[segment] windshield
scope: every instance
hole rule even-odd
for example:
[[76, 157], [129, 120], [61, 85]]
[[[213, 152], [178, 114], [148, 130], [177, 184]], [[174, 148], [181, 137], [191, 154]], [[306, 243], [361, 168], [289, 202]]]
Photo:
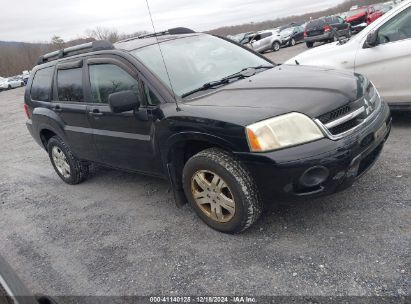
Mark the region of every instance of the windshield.
[[351, 17], [361, 13], [365, 13], [366, 11], [366, 9], [362, 8], [363, 9], [358, 9], [347, 12], [346, 18], [347, 17]]
[[179, 96], [190, 91], [198, 88], [206, 83], [218, 80], [238, 72], [247, 67], [254, 67], [264, 65], [270, 65], [269, 62], [244, 49], [222, 39], [213, 36], [205, 35], [200, 35], [161, 42], [161, 49], [171, 81], [171, 87], [167, 75], [159, 48], [157, 44], [145, 47], [129, 52], [143, 63]]
[[289, 28], [282, 30], [280, 34], [281, 34], [282, 37], [286, 37], [291, 35], [293, 33], [294, 29], [295, 28]]

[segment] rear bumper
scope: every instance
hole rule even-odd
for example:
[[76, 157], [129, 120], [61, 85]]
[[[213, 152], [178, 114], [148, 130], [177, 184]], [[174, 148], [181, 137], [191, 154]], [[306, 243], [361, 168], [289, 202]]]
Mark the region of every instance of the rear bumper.
[[333, 38], [333, 34], [332, 32], [328, 32], [321, 35], [311, 36], [309, 36], [305, 37], [304, 40], [306, 42], [312, 42], [323, 41], [328, 40]]
[[[389, 135], [391, 127], [391, 115], [388, 107], [384, 102], [376, 118], [358, 131], [348, 137], [335, 141], [326, 138], [310, 143], [286, 149], [264, 153], [243, 153], [237, 154], [247, 166], [258, 185], [260, 192], [266, 201], [272, 201], [277, 199], [286, 200], [294, 200], [299, 198], [316, 197], [331, 194], [349, 187], [361, 176], [370, 169], [379, 156], [385, 142]], [[307, 174], [313, 174], [320, 172], [322, 182], [316, 185], [307, 185]], [[385, 123], [386, 127], [383, 133], [377, 131], [381, 130]], [[377, 132], [378, 137], [374, 136]]]

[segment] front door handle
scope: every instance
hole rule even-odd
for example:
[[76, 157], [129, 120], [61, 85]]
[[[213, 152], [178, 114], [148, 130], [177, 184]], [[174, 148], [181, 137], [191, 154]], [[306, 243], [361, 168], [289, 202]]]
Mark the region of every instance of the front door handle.
[[89, 115], [92, 116], [101, 116], [105, 114], [101, 112], [97, 109], [93, 109], [92, 111], [89, 111]]

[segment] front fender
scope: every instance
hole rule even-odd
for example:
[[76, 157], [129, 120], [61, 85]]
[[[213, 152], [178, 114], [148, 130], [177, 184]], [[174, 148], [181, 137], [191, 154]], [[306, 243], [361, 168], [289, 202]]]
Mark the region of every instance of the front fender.
[[218, 146], [229, 151], [234, 151], [235, 149], [234, 145], [230, 142], [220, 137], [206, 133], [201, 132], [197, 131], [184, 131], [171, 135], [167, 140], [163, 150], [164, 153], [163, 156], [165, 160], [169, 161], [169, 156], [170, 152], [175, 145], [181, 143], [189, 141], [202, 141], [212, 145]]

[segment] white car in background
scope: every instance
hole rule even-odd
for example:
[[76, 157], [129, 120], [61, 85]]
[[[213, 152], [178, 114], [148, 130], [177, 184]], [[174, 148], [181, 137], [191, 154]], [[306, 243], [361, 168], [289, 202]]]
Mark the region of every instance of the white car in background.
[[22, 79], [14, 78], [7, 78], [0, 81], [0, 90], [5, 90], [20, 87], [24, 86], [24, 82]]
[[285, 64], [295, 64], [327, 67], [339, 69], [348, 69], [365, 75], [373, 82], [379, 91], [380, 95], [389, 103], [391, 108], [406, 109], [411, 109], [411, 0], [407, 0], [391, 10], [371, 24], [356, 36], [344, 43], [337, 42], [317, 47], [307, 51], [288, 60]]
[[247, 45], [250, 48], [257, 52], [262, 53], [269, 50], [276, 51], [280, 50], [282, 42], [280, 34], [278, 30], [274, 29], [275, 30], [268, 30], [259, 32], [254, 35], [254, 36]]

